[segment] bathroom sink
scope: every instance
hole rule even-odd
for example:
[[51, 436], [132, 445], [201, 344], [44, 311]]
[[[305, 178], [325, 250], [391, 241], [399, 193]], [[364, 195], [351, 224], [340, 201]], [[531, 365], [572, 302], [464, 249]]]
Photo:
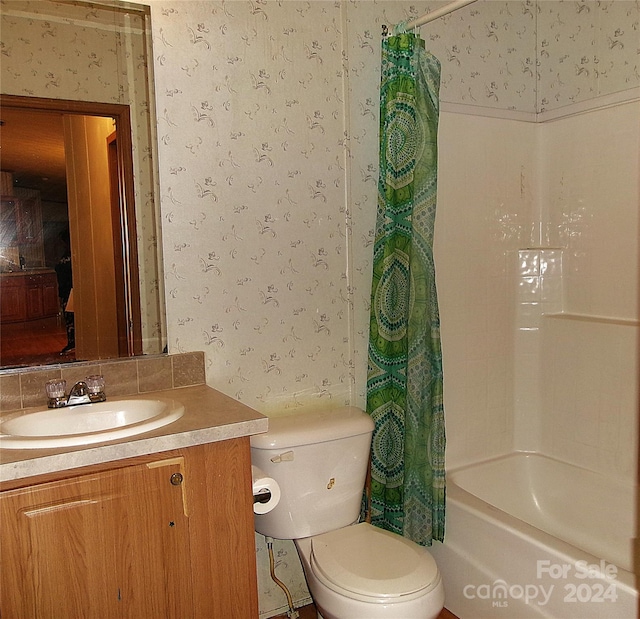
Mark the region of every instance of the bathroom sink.
[[45, 409], [11, 417], [0, 423], [0, 448], [13, 449], [29, 449], [52, 448], [79, 446], [129, 437], [165, 426], [182, 417], [185, 408], [179, 402], [169, 399], [125, 399], [72, 406], [56, 409]]

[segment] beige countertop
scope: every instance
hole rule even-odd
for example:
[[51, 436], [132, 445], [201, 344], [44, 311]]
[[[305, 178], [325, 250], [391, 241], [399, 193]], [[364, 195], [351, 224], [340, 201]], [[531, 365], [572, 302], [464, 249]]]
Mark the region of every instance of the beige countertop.
[[[157, 398], [178, 400], [186, 409], [181, 418], [161, 428], [139, 435], [112, 441], [77, 447], [56, 449], [32, 449], [24, 450], [2, 449], [0, 439], [0, 482], [16, 480], [139, 456], [252, 435], [267, 431], [269, 419], [253, 409], [205, 385], [161, 391], [117, 398], [109, 398], [108, 401]], [[4, 414], [2, 420], [39, 409], [33, 408]]]

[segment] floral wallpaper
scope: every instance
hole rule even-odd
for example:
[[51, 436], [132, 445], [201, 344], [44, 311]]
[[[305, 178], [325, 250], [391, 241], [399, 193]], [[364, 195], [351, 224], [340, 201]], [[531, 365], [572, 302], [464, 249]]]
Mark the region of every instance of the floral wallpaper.
[[157, 3], [152, 6], [161, 171], [165, 172], [161, 188], [166, 288], [170, 310], [169, 343], [171, 350], [205, 349], [212, 384], [238, 399], [269, 412], [286, 411], [322, 401], [335, 405], [351, 402], [354, 381], [349, 334], [354, 309], [348, 267], [348, 222], [345, 217], [347, 135], [344, 114], [343, 15], [341, 3], [237, 2]]
[[[536, 34], [537, 12], [535, 2], [479, 1], [422, 26], [420, 31], [428, 50], [439, 58], [442, 68], [440, 101], [497, 109], [535, 112], [536, 72]], [[381, 22], [391, 24], [411, 20], [442, 6], [446, 2], [429, 2], [407, 7], [404, 3], [385, 2]], [[371, 3], [363, 1], [357, 3], [362, 13], [367, 13]]]
[[[441, 102], [533, 113], [539, 113], [640, 86], [640, 2], [636, 0], [525, 0], [521, 1], [479, 0], [474, 3], [421, 27], [420, 31], [430, 51], [440, 59], [442, 66]], [[382, 9], [376, 12], [375, 22], [390, 24], [411, 20], [447, 2], [432, 2], [412, 4], [401, 2], [375, 2]], [[348, 16], [371, 12], [372, 3], [367, 0], [348, 4]], [[370, 42], [358, 32], [358, 43], [351, 52], [368, 47]], [[369, 32], [377, 38], [379, 31], [377, 27]]]
[[538, 2], [538, 48], [539, 78], [537, 104], [537, 111], [542, 112], [640, 86], [640, 2], [636, 0], [610, 0], [601, 2], [587, 1], [570, 2], [566, 1]]

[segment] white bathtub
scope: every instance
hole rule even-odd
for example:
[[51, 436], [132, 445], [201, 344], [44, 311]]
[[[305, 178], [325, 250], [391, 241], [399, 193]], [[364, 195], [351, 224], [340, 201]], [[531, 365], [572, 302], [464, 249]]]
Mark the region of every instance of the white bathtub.
[[444, 544], [436, 543], [430, 549], [440, 568], [445, 586], [446, 607], [462, 619], [523, 619], [542, 617], [557, 619], [636, 619], [638, 615], [638, 595], [633, 572], [633, 547], [636, 536], [636, 486], [538, 454], [515, 453], [449, 472], [447, 482], [447, 514]]

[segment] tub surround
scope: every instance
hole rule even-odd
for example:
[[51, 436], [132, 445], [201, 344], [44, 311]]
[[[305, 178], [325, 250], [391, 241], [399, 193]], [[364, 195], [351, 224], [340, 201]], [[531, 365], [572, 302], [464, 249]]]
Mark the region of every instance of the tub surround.
[[[248, 436], [267, 431], [268, 419], [256, 411], [205, 385], [190, 387], [153, 392], [128, 397], [127, 399], [146, 399], [155, 397], [177, 400], [185, 406], [185, 413], [181, 418], [162, 428], [133, 437], [86, 446], [56, 449], [0, 450], [0, 482], [4, 488], [7, 482], [99, 464], [150, 454]], [[31, 408], [4, 415], [3, 420], [11, 416], [32, 412], [35, 408]]]
[[[520, 452], [483, 462], [477, 466], [469, 466], [449, 473], [452, 483], [493, 506], [547, 533], [626, 571], [633, 572], [633, 540], [635, 536], [634, 504], [636, 489], [631, 483], [561, 461], [541, 454]], [[503, 492], [505, 487], [511, 490], [507, 493]]]
[[442, 573], [448, 607], [458, 616], [479, 619], [502, 619], [516, 616], [522, 619], [556, 618], [569, 619], [599, 619], [612, 616], [633, 619], [638, 617], [638, 593], [632, 568], [632, 543], [635, 536], [635, 523], [631, 515], [636, 490], [633, 485], [538, 454], [514, 453], [450, 471], [447, 492], [447, 538], [445, 544], [433, 544], [431, 551]]

